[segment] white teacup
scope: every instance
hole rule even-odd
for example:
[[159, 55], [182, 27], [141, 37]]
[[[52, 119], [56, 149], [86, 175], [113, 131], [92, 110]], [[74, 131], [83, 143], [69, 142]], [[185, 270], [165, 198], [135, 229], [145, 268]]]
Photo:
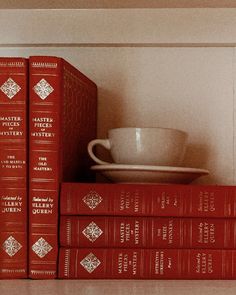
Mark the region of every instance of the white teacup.
[[110, 129], [108, 132], [108, 139], [93, 139], [88, 145], [88, 152], [91, 158], [98, 164], [112, 164], [99, 159], [94, 153], [92, 148], [96, 145], [100, 145], [109, 150], [112, 158], [115, 164], [144, 165], [171, 166], [179, 166], [182, 164], [186, 147], [187, 139], [187, 133], [183, 131], [175, 129], [155, 127], [153, 128], [132, 128], [128, 127], [126, 128], [120, 128]]

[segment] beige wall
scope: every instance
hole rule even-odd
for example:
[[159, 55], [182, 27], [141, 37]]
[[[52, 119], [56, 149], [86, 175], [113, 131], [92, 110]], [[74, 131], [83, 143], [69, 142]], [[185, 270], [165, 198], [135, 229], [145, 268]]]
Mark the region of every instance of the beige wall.
[[[235, 168], [236, 152], [235, 138], [236, 134], [235, 127], [235, 96], [236, 64], [235, 59], [236, 27], [232, 26], [236, 18], [235, 9], [230, 12], [223, 10], [223, 18], [220, 23], [214, 23], [222, 14], [221, 10], [213, 13], [196, 10], [200, 18], [195, 20], [195, 26], [185, 29], [183, 18], [180, 24], [175, 22], [185, 15], [187, 11], [172, 10], [169, 17], [167, 11], [159, 12], [146, 11], [141, 10], [139, 17], [144, 20], [144, 26], [139, 36], [138, 29], [130, 26], [139, 22], [138, 14], [126, 10], [123, 16], [122, 23], [115, 14], [116, 25], [109, 27], [114, 12], [104, 11], [104, 22], [102, 22], [103, 11], [99, 12], [97, 18], [96, 11], [92, 11], [93, 17], [88, 13], [89, 19], [88, 30], [85, 32], [87, 12], [73, 14], [76, 31], [71, 26], [70, 12], [65, 12], [66, 29], [62, 35], [56, 35], [55, 31], [63, 32], [63, 28], [55, 17], [51, 21], [46, 18], [44, 14], [40, 13], [38, 21], [45, 21], [43, 28], [51, 24], [48, 30], [41, 31], [38, 35], [32, 30], [30, 24], [31, 17], [25, 11], [20, 15], [22, 32], [25, 27], [25, 34], [21, 36], [17, 30], [12, 27], [2, 33], [2, 44], [0, 51], [1, 56], [25, 56], [38, 54], [63, 56], [77, 66], [98, 84], [99, 94], [98, 137], [105, 137], [108, 129], [121, 126], [162, 126], [179, 128], [189, 132], [189, 144], [185, 163], [187, 167], [196, 167], [209, 169], [211, 173], [209, 177], [201, 178], [200, 183], [236, 184]], [[128, 25], [124, 37], [116, 34], [125, 29], [124, 18]], [[100, 30], [90, 21], [94, 18], [99, 20]], [[7, 18], [0, 20], [2, 27], [7, 27], [8, 22]], [[164, 33], [161, 28], [170, 21]], [[194, 15], [194, 10], [189, 10], [190, 16]], [[76, 24], [76, 19], [81, 23], [81, 27]], [[170, 46], [165, 45], [170, 41], [174, 43]], [[145, 31], [151, 27], [154, 31]], [[161, 17], [156, 21], [156, 15]], [[131, 45], [127, 40], [132, 40]], [[191, 23], [191, 17], [187, 21]], [[205, 28], [204, 33], [200, 29]]]

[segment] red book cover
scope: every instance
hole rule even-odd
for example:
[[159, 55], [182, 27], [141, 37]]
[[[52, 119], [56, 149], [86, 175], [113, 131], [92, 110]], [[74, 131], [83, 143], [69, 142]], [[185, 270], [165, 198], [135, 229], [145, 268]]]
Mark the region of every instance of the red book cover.
[[1, 200], [0, 223], [0, 278], [27, 278], [27, 132], [28, 76], [28, 63], [26, 59], [22, 58], [7, 58], [1, 57], [0, 60], [0, 196]]
[[133, 216], [157, 216], [188, 217], [236, 217], [236, 186], [205, 185], [181, 185], [173, 184], [169, 185], [147, 184], [113, 184], [109, 183], [105, 184], [99, 183], [62, 183], [61, 189], [60, 208], [61, 215], [110, 215]]
[[29, 165], [29, 277], [34, 279], [53, 278], [57, 277], [58, 233], [58, 215], [59, 189], [61, 181], [89, 181], [94, 180], [89, 168], [91, 163], [87, 154], [87, 145], [90, 140], [96, 137], [97, 91], [96, 85], [78, 70], [62, 58], [43, 56], [31, 56], [29, 60], [29, 74], [30, 80], [29, 87], [30, 91], [29, 114], [29, 142], [30, 146]]
[[113, 248], [109, 249], [105, 248], [80, 249], [76, 248], [60, 248], [59, 261], [59, 278], [62, 279], [236, 279], [236, 250], [191, 249], [137, 249]]
[[120, 217], [94, 216], [60, 216], [60, 246], [76, 248], [128, 248], [208, 248], [229, 249], [236, 248], [236, 239], [235, 235], [236, 229], [236, 219], [210, 218], [191, 218], [155, 217], [128, 217], [124, 216]]

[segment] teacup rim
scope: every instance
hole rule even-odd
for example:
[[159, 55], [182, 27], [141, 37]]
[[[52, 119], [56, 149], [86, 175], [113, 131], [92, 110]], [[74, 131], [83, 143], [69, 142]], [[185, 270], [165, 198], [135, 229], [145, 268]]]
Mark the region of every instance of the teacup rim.
[[187, 137], [188, 133], [185, 131], [180, 129], [168, 127], [160, 127], [162, 126], [154, 127], [155, 126], [147, 127], [134, 127], [131, 126], [127, 127], [119, 127], [111, 128], [107, 131], [109, 132], [114, 130], [115, 132], [115, 130], [128, 129], [126, 130], [131, 129], [135, 129], [133, 130], [142, 129], [157, 129], [173, 131], [185, 134]]

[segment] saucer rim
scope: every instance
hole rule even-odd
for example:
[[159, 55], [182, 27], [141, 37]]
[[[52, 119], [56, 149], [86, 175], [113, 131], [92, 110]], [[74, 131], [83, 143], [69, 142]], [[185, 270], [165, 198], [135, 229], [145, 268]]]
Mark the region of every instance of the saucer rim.
[[209, 170], [200, 168], [184, 167], [164, 166], [141, 165], [137, 165], [117, 164], [104, 164], [102, 165], [94, 165], [90, 167], [91, 170], [98, 171], [109, 171], [107, 170], [114, 171], [150, 171], [154, 172], [181, 173], [188, 173], [205, 174], [205, 175], [209, 174]]

